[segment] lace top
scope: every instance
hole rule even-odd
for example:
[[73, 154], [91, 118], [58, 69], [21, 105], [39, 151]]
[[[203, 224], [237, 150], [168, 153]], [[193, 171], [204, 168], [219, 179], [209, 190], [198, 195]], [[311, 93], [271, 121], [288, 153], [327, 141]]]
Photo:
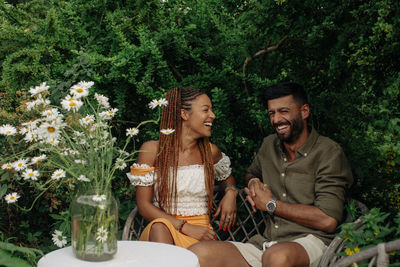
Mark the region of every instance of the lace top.
[[[195, 165], [179, 166], [177, 172], [177, 208], [176, 213], [168, 209], [166, 212], [183, 216], [189, 216], [207, 214], [208, 210], [208, 195], [206, 191], [205, 180], [204, 166], [196, 163]], [[154, 181], [157, 177], [154, 169], [145, 164], [135, 164], [131, 168], [131, 173], [127, 173], [127, 175], [132, 184], [136, 186], [151, 186], [155, 184]], [[222, 181], [228, 178], [231, 175], [230, 160], [223, 152], [221, 160], [214, 164], [215, 178], [218, 181]], [[154, 191], [153, 203], [156, 207], [159, 204], [154, 201], [157, 199], [157, 187]]]

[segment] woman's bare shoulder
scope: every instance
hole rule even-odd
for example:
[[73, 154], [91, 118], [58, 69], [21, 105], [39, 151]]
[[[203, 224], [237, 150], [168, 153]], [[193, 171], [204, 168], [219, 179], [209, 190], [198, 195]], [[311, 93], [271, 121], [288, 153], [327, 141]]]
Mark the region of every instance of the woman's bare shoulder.
[[142, 164], [146, 164], [150, 166], [154, 166], [155, 159], [156, 159], [159, 147], [159, 141], [157, 140], [151, 140], [151, 141], [144, 142], [140, 148], [137, 163]]
[[214, 144], [213, 143], [211, 148], [214, 164], [218, 162], [222, 157], [222, 154], [220, 149]]

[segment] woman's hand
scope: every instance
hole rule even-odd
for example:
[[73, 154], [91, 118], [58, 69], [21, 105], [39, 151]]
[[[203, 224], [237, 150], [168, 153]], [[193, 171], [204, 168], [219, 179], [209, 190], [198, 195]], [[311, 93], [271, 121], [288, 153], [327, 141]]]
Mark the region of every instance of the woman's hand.
[[194, 224], [185, 223], [183, 227], [182, 228], [182, 233], [186, 235], [194, 238], [201, 241], [208, 240], [218, 240], [217, 237], [216, 233], [211, 229], [206, 226], [192, 225]]
[[236, 203], [236, 197], [238, 193], [236, 190], [231, 189], [227, 190], [226, 190], [225, 194], [221, 201], [220, 202], [216, 212], [213, 216], [218, 216], [220, 213], [220, 222], [219, 220], [220, 229], [223, 229], [224, 231], [228, 228], [230, 231], [230, 227], [235, 224], [236, 218], [236, 210], [237, 212]]

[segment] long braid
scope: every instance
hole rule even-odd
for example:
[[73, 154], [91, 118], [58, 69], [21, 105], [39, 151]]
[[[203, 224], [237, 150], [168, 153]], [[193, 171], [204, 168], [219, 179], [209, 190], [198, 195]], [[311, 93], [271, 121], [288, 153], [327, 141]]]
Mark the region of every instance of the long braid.
[[[176, 214], [177, 208], [177, 172], [179, 160], [179, 150], [181, 146], [182, 123], [181, 114], [181, 109], [191, 110], [191, 102], [204, 93], [198, 91], [194, 89], [182, 87], [178, 87], [168, 91], [166, 98], [168, 105], [163, 107], [161, 116], [160, 129], [165, 129], [170, 128], [175, 130], [174, 134], [167, 136], [160, 133], [159, 144], [159, 148], [160, 154], [157, 158], [155, 164], [157, 175], [157, 187], [159, 199], [156, 200], [162, 209], [170, 213]], [[208, 138], [202, 138], [198, 140], [198, 144], [204, 166], [206, 187], [209, 196], [208, 201], [208, 213], [210, 214], [212, 206], [212, 195], [214, 183], [214, 170], [210, 144]], [[172, 203], [176, 204], [172, 208]], [[171, 174], [171, 166], [172, 168], [172, 177]]]
[[204, 163], [205, 181], [206, 189], [208, 192], [208, 214], [210, 217], [211, 213], [212, 205], [212, 200], [214, 188], [214, 166], [212, 154], [211, 149], [211, 143], [210, 143], [208, 138], [203, 138], [198, 140], [199, 149], [202, 157], [202, 162]]

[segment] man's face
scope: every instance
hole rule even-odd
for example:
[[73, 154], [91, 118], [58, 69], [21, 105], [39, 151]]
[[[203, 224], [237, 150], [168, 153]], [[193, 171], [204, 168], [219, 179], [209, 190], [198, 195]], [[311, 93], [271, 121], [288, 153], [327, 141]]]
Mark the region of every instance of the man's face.
[[268, 112], [271, 123], [281, 141], [291, 144], [295, 143], [298, 139], [301, 134], [304, 130], [306, 126], [306, 119], [309, 115], [308, 110], [308, 105], [306, 104], [302, 105], [298, 102], [294, 100], [292, 95], [286, 96], [271, 100], [268, 100]]

